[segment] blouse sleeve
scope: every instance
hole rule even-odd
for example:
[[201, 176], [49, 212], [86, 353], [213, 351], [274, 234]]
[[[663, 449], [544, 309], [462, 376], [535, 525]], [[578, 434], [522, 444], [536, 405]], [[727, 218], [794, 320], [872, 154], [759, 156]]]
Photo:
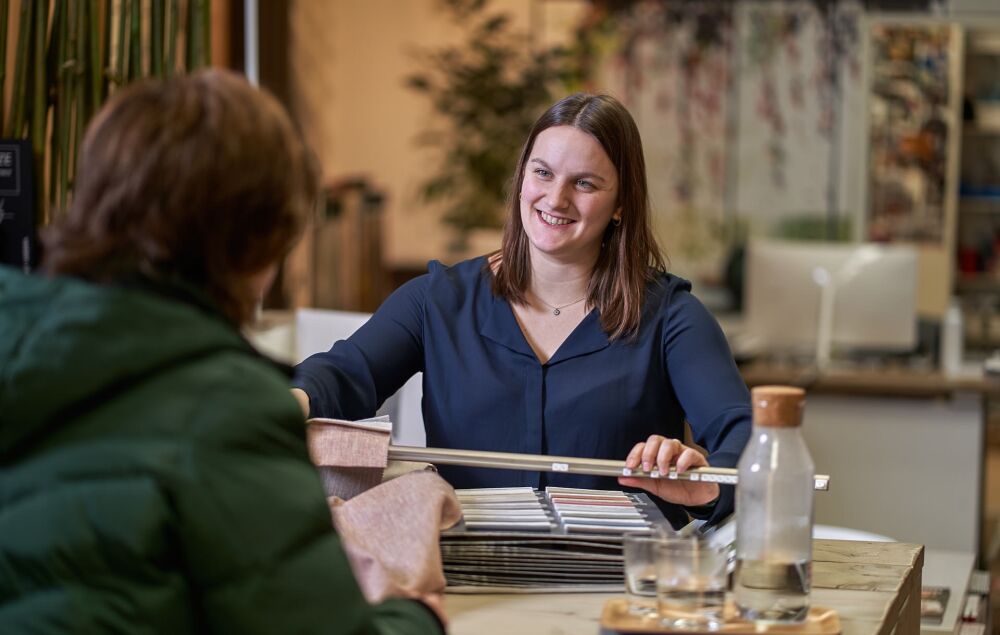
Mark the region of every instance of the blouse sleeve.
[[[667, 325], [664, 334], [663, 349], [670, 378], [693, 434], [694, 441], [708, 451], [708, 464], [719, 467], [735, 467], [751, 432], [751, 412], [749, 392], [737, 368], [724, 334], [715, 319], [693, 295], [678, 289], [669, 301]], [[734, 504], [732, 487], [723, 487], [718, 501], [711, 512], [710, 521], [720, 520], [733, 512]]]
[[387, 299], [367, 322], [346, 340], [337, 341], [329, 351], [315, 354], [304, 360], [296, 368], [292, 385], [304, 390], [310, 398], [310, 416], [356, 420], [372, 416], [386, 399], [393, 394], [414, 374], [423, 370], [423, 308], [430, 275], [424, 275], [402, 285]]

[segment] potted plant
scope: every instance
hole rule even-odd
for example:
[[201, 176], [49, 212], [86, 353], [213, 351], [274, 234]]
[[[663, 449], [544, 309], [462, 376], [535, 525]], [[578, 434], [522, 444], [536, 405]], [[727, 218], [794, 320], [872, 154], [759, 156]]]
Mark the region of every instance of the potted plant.
[[445, 203], [443, 222], [453, 227], [457, 234], [451, 248], [458, 250], [466, 245], [469, 231], [476, 228], [497, 228], [501, 226], [509, 176], [516, 162], [521, 145], [535, 119], [551, 103], [554, 88], [564, 88], [580, 77], [569, 51], [561, 47], [533, 48], [529, 35], [513, 30], [510, 15], [489, 10], [489, 0], [441, 0], [456, 22], [469, 25], [467, 36], [461, 45], [422, 51], [418, 54], [425, 67], [406, 79], [408, 87], [427, 96], [445, 126], [424, 131], [417, 140], [419, 144], [438, 148], [441, 162], [435, 173], [422, 183], [421, 194], [425, 202], [440, 201]]

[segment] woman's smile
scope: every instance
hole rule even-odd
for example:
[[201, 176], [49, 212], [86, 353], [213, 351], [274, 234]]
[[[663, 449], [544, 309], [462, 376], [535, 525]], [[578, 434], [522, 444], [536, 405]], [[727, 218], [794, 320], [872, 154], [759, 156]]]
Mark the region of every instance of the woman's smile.
[[570, 219], [558, 217], [542, 211], [538, 211], [538, 214], [545, 223], [552, 226], [561, 226], [573, 223], [574, 221]]

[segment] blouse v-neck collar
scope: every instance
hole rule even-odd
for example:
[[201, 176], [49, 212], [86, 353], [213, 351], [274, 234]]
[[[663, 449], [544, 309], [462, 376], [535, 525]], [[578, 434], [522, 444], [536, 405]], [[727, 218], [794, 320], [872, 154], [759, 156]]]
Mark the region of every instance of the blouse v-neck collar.
[[550, 366], [577, 357], [595, 352], [607, 347], [610, 343], [607, 334], [600, 328], [599, 311], [595, 308], [591, 310], [561, 344], [550, 359], [542, 364], [529, 344], [515, 316], [511, 305], [505, 299], [495, 296], [492, 292], [488, 274], [484, 272], [480, 281], [481, 295], [485, 318], [478, 329], [481, 335], [517, 353], [528, 356], [543, 366]]

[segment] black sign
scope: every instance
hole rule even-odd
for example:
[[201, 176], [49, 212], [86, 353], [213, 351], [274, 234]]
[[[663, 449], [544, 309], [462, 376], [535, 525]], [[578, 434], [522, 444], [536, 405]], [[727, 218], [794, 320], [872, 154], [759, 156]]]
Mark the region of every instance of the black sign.
[[0, 264], [18, 267], [28, 273], [37, 263], [37, 239], [34, 203], [34, 188], [32, 164], [32, 153], [30, 142], [26, 140], [0, 140]]

